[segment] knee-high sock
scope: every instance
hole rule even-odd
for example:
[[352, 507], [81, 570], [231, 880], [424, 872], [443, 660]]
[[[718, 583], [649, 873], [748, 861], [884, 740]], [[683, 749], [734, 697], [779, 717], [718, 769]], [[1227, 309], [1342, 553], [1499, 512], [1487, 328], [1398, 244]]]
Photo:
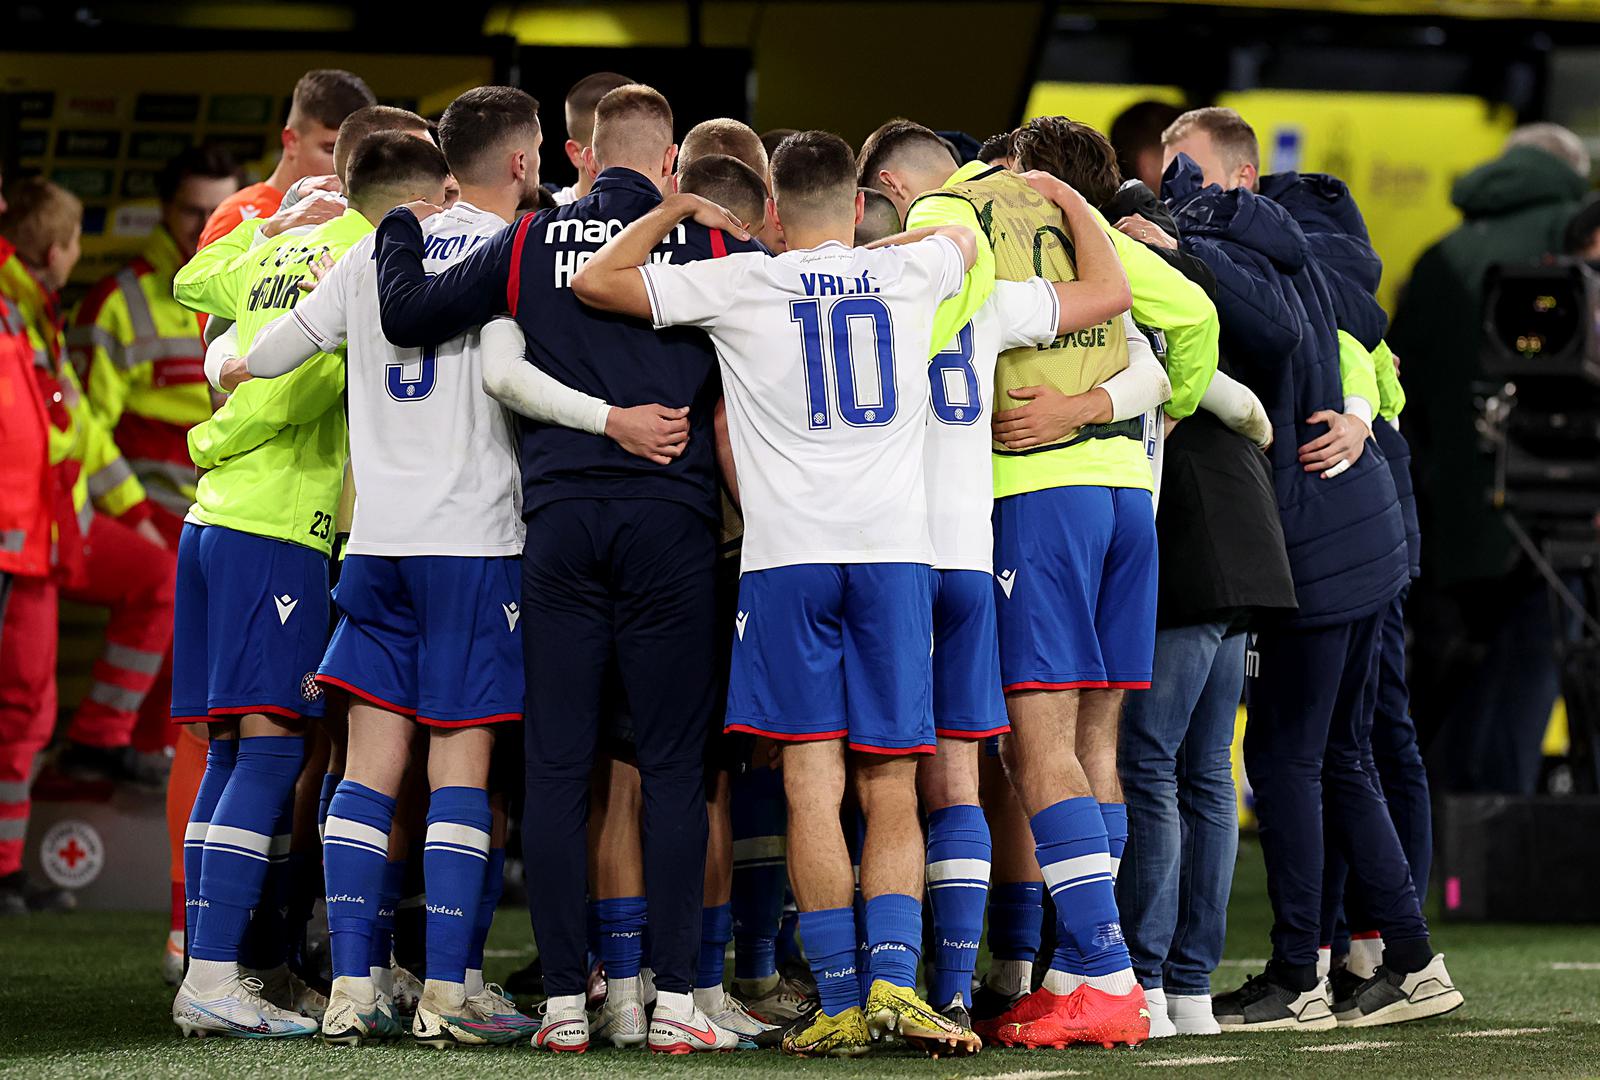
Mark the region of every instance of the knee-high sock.
[[1036, 959], [1041, 948], [1044, 886], [1042, 882], [1004, 882], [993, 885], [990, 896], [989, 939], [991, 956], [997, 960], [1025, 961], [1031, 965]]
[[403, 859], [386, 861], [384, 866], [378, 907], [369, 943], [368, 956], [368, 971], [385, 972], [389, 969], [394, 940], [396, 913], [403, 889], [407, 870], [407, 861]]
[[190, 813], [185, 833], [183, 852], [183, 867], [186, 941], [192, 946], [195, 936], [195, 925], [200, 909], [200, 888], [204, 847], [209, 825], [235, 766], [238, 747], [237, 740], [214, 740], [206, 751], [206, 764]]
[[915, 988], [922, 941], [922, 906], [918, 900], [906, 894], [884, 894], [865, 900], [865, 918], [870, 958], [871, 980], [883, 980], [900, 987]]
[[467, 968], [471, 982], [470, 972], [477, 972], [480, 978], [484, 963], [484, 953], [496, 910], [503, 893], [505, 852], [503, 847], [489, 849], [483, 888], [467, 956]]
[[333, 976], [363, 979], [370, 974], [372, 942], [381, 912], [388, 857], [389, 836], [396, 807], [395, 799], [348, 779], [338, 783], [325, 825], [324, 861]]
[[958, 805], [939, 809], [928, 815], [927, 866], [927, 895], [934, 931], [930, 999], [937, 1008], [951, 1003], [957, 994], [970, 995], [989, 885], [991, 846], [989, 829], [980, 806]]
[[469, 946], [478, 915], [490, 843], [491, 814], [485, 789], [458, 786], [434, 789], [430, 798], [424, 854], [424, 865], [427, 896], [427, 978], [431, 981], [464, 983]]
[[289, 949], [289, 909], [293, 887], [291, 861], [294, 797], [294, 790], [291, 786], [280, 809], [269, 849], [269, 862], [262, 888], [262, 894], [241, 944], [240, 962], [243, 967], [255, 970], [269, 970], [287, 962]]
[[324, 837], [326, 821], [330, 811], [331, 802], [342, 777], [332, 773], [325, 773], [322, 779], [319, 791], [318, 810], [318, 826], [319, 838]]
[[631, 979], [639, 974], [644, 955], [644, 936], [646, 921], [646, 906], [644, 897], [619, 897], [595, 901], [593, 905], [599, 938], [599, 956], [608, 981]]
[[1107, 992], [1126, 993], [1133, 988], [1130, 959], [1123, 939], [1115, 898], [1104, 819], [1096, 802], [1088, 797], [1064, 800], [1045, 809], [1030, 819], [1039, 865], [1057, 910], [1058, 951], [1046, 984], [1056, 993], [1085, 982]]
[[1121, 803], [1099, 803], [1099, 809], [1107, 832], [1108, 848], [1112, 878], [1116, 879], [1128, 839], [1128, 818], [1126, 805]]
[[835, 1017], [849, 1008], [859, 1006], [864, 1002], [856, 969], [857, 936], [855, 912], [851, 907], [799, 913], [799, 931], [805, 940], [807, 953], [818, 987], [822, 1012]]
[[731, 782], [733, 861], [731, 902], [736, 978], [742, 980], [762, 980], [776, 973], [776, 940], [782, 915], [787, 876], [786, 859], [786, 809], [780, 771], [757, 767], [734, 777]]
[[702, 908], [702, 934], [694, 989], [720, 989], [724, 981], [726, 961], [726, 949], [732, 935], [732, 917], [730, 903]]
[[303, 752], [303, 739], [291, 736], [260, 736], [240, 739], [234, 768], [214, 811], [207, 831], [200, 875], [200, 907], [190, 956], [207, 961], [236, 962], [252, 909], [262, 902], [264, 883], [270, 863], [275, 829], [299, 771]]

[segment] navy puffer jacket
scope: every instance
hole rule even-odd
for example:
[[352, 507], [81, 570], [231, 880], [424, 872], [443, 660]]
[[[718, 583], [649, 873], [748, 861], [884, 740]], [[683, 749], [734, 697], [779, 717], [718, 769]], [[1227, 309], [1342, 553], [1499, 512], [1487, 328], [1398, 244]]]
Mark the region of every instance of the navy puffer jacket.
[[[1303, 230], [1313, 257], [1323, 270], [1333, 296], [1337, 324], [1371, 352], [1382, 339], [1387, 329], [1387, 316], [1375, 298], [1383, 263], [1372, 246], [1362, 215], [1345, 182], [1329, 175], [1288, 172], [1261, 177], [1257, 190], [1286, 209]], [[1419, 576], [1421, 563], [1420, 527], [1410, 468], [1410, 448], [1402, 433], [1383, 419], [1374, 420], [1374, 437], [1390, 465], [1400, 504], [1407, 542], [1409, 574]]]
[[1180, 230], [1182, 249], [1204, 260], [1216, 276], [1222, 348], [1233, 361], [1238, 377], [1259, 396], [1273, 424], [1275, 441], [1270, 451], [1274, 485], [1299, 606], [1292, 623], [1302, 626], [1335, 625], [1368, 616], [1386, 606], [1408, 580], [1405, 536], [1393, 478], [1381, 451], [1371, 446], [1350, 469], [1332, 479], [1305, 472], [1298, 460], [1298, 447], [1327, 430], [1305, 419], [1320, 410], [1343, 411], [1333, 293], [1301, 229], [1281, 205], [1247, 190], [1204, 186], [1198, 166], [1181, 154], [1167, 170], [1162, 192]]

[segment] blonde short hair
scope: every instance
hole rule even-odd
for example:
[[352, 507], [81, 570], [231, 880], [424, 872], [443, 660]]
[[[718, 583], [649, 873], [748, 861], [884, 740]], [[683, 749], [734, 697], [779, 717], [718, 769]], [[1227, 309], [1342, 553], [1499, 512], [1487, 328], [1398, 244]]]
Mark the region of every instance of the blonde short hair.
[[0, 217], [0, 235], [13, 244], [26, 261], [39, 265], [45, 262], [52, 246], [69, 244], [82, 224], [83, 204], [73, 193], [42, 177], [28, 177], [8, 186], [5, 195], [7, 210]]

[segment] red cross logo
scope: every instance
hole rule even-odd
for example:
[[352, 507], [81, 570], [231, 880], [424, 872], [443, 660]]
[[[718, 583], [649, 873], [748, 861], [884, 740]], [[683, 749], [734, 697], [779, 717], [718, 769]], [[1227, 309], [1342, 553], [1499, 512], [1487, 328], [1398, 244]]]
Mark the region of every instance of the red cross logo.
[[57, 855], [66, 863], [69, 869], [76, 869], [78, 861], [86, 857], [88, 853], [79, 846], [77, 839], [74, 837], [69, 839], [68, 843], [57, 851]]

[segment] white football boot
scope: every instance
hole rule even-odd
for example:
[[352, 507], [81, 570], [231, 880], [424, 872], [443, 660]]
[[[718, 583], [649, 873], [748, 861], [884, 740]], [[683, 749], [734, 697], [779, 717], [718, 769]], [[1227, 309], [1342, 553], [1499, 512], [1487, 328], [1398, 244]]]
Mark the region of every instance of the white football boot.
[[532, 1036], [531, 1043], [534, 1049], [558, 1052], [586, 1052], [590, 1047], [590, 1032], [588, 1014], [585, 1009], [583, 994], [548, 999], [539, 1007], [542, 1020], [539, 1030]]
[[725, 1052], [738, 1049], [740, 1042], [738, 1035], [716, 1025], [695, 1005], [691, 995], [659, 993], [649, 1024], [648, 1043], [652, 1053], [683, 1054], [698, 1052]]
[[243, 969], [243, 974], [257, 979], [263, 984], [263, 996], [272, 1003], [282, 1009], [308, 1016], [320, 1021], [326, 1010], [329, 1000], [318, 991], [304, 983], [287, 965], [283, 964], [271, 969], [259, 970]]
[[214, 987], [197, 988], [187, 980], [179, 987], [172, 1006], [172, 1019], [184, 1036], [206, 1037], [212, 1035], [253, 1039], [307, 1037], [318, 1032], [318, 1023], [310, 1017], [281, 1009], [263, 997], [261, 981], [236, 974]]
[[604, 1003], [594, 1017], [591, 1032], [593, 1038], [607, 1040], [620, 1049], [642, 1046], [646, 1041], [648, 1032], [648, 1021], [643, 999], [643, 989], [641, 977], [608, 980], [608, 992]]

